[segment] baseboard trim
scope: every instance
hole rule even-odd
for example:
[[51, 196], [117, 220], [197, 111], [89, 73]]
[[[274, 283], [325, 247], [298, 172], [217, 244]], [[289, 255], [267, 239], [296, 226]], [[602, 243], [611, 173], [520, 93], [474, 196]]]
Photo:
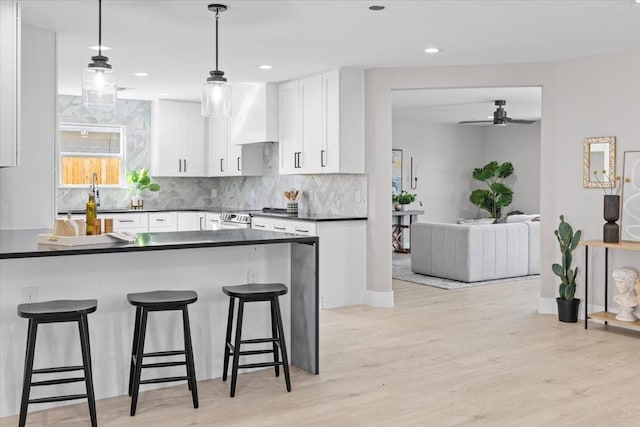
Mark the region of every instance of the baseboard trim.
[[394, 291], [386, 291], [382, 292], [378, 291], [366, 290], [364, 297], [364, 303], [371, 306], [378, 307], [394, 307]]
[[[557, 314], [557, 307], [556, 298], [539, 297], [538, 304], [538, 313], [543, 314]], [[588, 310], [590, 314], [592, 312], [597, 312], [604, 311], [604, 307], [599, 305], [589, 304]], [[579, 318], [584, 320], [584, 306], [582, 301], [581, 303], [579, 313]], [[609, 307], [609, 312], [617, 312], [616, 308]]]

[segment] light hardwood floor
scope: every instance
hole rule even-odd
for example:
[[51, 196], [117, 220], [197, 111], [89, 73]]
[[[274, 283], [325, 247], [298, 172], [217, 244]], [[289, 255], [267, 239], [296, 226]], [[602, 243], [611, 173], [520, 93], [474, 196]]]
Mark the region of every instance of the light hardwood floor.
[[[228, 384], [218, 379], [199, 382], [200, 409], [194, 410], [185, 384], [141, 393], [136, 416], [130, 418], [128, 396], [97, 401], [99, 425], [104, 426], [374, 426], [573, 426], [640, 425], [640, 334], [592, 324], [587, 332], [581, 324], [558, 323], [556, 316], [536, 314], [538, 279], [452, 291], [394, 281], [396, 307], [387, 309], [357, 306], [321, 312], [321, 375], [314, 376], [293, 368], [291, 393], [286, 393], [282, 377], [275, 379], [272, 370], [254, 371], [240, 376], [235, 399], [228, 398]], [[79, 426], [89, 424], [86, 402], [75, 405], [29, 414], [28, 426]], [[0, 419], [0, 426], [17, 426], [17, 417]]]

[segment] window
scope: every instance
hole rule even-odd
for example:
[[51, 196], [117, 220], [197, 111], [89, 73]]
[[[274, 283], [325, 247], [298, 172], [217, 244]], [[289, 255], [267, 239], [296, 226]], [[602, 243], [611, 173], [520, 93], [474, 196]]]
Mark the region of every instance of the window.
[[93, 175], [96, 174], [98, 184], [103, 187], [123, 187], [125, 182], [125, 127], [111, 125], [70, 124], [65, 123], [60, 125], [59, 154], [60, 187], [82, 187], [91, 185], [93, 181]]

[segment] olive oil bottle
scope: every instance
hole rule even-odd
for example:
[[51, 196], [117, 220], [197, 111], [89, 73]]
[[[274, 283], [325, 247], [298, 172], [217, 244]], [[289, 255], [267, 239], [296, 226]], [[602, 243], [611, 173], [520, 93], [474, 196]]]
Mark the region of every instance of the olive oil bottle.
[[92, 235], [96, 234], [95, 229], [94, 223], [96, 218], [96, 207], [95, 196], [93, 192], [89, 192], [89, 199], [86, 205], [86, 235]]

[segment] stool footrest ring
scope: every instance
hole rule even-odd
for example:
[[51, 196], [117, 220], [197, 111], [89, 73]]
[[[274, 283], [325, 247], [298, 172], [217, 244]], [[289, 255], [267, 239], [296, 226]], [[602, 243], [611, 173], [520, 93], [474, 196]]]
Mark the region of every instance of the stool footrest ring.
[[178, 377], [172, 377], [156, 378], [152, 379], [140, 380], [139, 384], [151, 384], [155, 383], [172, 382], [180, 381], [189, 380], [189, 376], [182, 376]]
[[78, 394], [74, 395], [67, 395], [52, 397], [47, 397], [34, 399], [30, 399], [27, 403], [31, 404], [46, 403], [80, 399], [87, 398], [87, 394]]

